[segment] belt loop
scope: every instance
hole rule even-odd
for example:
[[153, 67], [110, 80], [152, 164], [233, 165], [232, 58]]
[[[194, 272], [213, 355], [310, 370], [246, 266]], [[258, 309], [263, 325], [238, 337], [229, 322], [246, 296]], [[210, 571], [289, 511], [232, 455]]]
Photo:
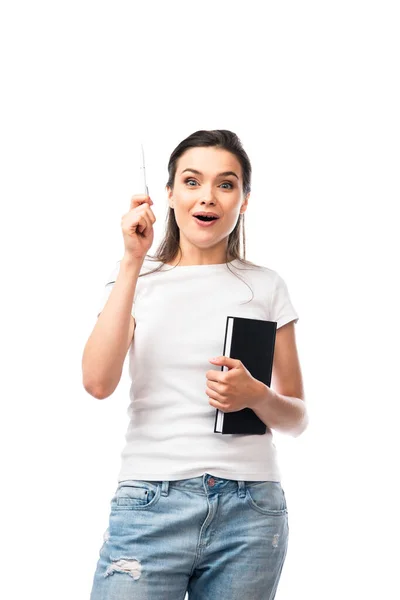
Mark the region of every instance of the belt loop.
[[239, 496], [240, 498], [244, 498], [246, 495], [246, 486], [245, 481], [239, 480], [238, 483], [239, 492]]
[[161, 490], [161, 495], [166, 496], [168, 495], [169, 487], [169, 482], [168, 480], [162, 481]]

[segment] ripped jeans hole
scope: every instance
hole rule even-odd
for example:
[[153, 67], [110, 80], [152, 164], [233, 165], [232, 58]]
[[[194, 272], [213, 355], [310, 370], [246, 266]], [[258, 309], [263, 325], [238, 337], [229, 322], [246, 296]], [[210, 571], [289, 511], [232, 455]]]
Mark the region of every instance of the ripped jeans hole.
[[115, 571], [127, 573], [135, 580], [139, 579], [141, 574], [142, 567], [139, 560], [134, 559], [120, 559], [113, 562], [107, 569], [104, 577], [114, 574]]

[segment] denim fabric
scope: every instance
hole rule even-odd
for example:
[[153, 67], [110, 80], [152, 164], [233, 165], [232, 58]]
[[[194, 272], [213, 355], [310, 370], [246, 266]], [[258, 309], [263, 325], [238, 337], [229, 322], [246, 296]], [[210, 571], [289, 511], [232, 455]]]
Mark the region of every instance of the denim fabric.
[[111, 503], [109, 521], [94, 575], [90, 600], [184, 600], [188, 596], [188, 600], [274, 600], [286, 555], [288, 543], [288, 513], [284, 491], [279, 481], [239, 481], [220, 478], [206, 473], [201, 476], [182, 480], [160, 481], [128, 480], [119, 482]]

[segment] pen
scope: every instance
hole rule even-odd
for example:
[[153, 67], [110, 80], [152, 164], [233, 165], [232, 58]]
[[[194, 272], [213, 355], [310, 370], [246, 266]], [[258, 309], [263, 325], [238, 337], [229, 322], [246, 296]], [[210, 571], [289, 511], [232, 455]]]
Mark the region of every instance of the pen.
[[145, 163], [145, 159], [144, 154], [143, 144], [141, 144], [142, 154], [142, 165], [141, 167], [143, 170], [144, 183], [145, 193], [147, 195], [149, 195], [149, 192], [146, 179]]

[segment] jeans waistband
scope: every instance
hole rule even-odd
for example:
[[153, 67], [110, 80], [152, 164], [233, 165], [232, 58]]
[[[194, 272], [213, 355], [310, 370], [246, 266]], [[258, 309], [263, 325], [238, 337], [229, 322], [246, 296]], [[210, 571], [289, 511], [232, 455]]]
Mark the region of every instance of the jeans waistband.
[[241, 480], [233, 480], [222, 478], [206, 473], [201, 476], [178, 480], [174, 480], [152, 481], [152, 483], [158, 483], [161, 487], [161, 495], [168, 495], [169, 488], [177, 488], [208, 495], [215, 494], [229, 493], [233, 491], [238, 491], [240, 497], [245, 497], [246, 493], [246, 482]]
[[215, 476], [205, 472], [202, 476], [177, 480], [127, 480], [118, 482], [118, 488], [122, 485], [126, 484], [130, 481], [135, 482], [140, 485], [152, 484], [160, 486], [162, 495], [167, 496], [170, 488], [175, 488], [184, 489], [196, 493], [209, 495], [216, 494], [230, 493], [237, 490], [239, 497], [246, 497], [246, 488], [251, 486], [266, 483], [263, 481], [248, 481], [227, 479]]

